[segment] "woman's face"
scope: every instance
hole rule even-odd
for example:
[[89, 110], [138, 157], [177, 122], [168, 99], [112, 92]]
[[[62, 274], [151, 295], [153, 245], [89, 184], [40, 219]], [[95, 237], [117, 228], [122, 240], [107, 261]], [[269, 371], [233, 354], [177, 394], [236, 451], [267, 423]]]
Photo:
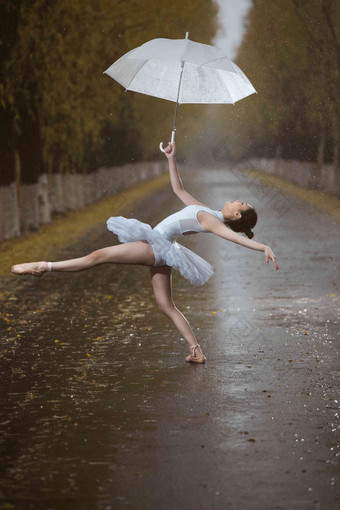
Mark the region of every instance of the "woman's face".
[[249, 204], [242, 202], [239, 200], [233, 200], [235, 201], [230, 201], [226, 202], [224, 206], [223, 211], [225, 213], [229, 216], [230, 219], [235, 219], [239, 216], [239, 212], [240, 213], [247, 210], [251, 208]]

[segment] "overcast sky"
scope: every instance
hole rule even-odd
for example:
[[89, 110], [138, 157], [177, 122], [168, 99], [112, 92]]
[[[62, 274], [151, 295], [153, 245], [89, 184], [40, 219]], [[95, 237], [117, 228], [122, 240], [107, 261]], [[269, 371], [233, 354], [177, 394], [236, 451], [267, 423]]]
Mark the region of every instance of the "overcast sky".
[[216, 0], [220, 8], [219, 17], [220, 24], [222, 25], [222, 29], [218, 33], [214, 41], [214, 45], [224, 50], [229, 58], [234, 58], [236, 54], [236, 50], [242, 39], [243, 31], [243, 18], [247, 12], [251, 4], [251, 0]]

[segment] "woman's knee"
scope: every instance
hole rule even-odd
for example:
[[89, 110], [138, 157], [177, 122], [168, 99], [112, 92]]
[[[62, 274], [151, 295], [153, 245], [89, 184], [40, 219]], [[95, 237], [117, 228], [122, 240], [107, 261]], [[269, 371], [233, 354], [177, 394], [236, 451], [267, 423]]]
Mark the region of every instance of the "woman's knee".
[[159, 310], [163, 313], [168, 316], [170, 315], [176, 310], [174, 304], [170, 301], [169, 300], [157, 299], [157, 303]]
[[91, 266], [99, 264], [102, 262], [103, 257], [101, 251], [103, 250], [97, 250], [87, 255], [86, 258], [88, 261]]

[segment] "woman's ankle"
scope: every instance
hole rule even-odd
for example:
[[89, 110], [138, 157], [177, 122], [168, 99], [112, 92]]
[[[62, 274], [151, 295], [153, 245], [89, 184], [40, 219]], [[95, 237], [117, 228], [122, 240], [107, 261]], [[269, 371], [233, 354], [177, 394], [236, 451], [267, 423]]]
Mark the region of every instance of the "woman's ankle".
[[37, 270], [42, 272], [44, 273], [49, 272], [51, 271], [49, 263], [50, 264], [51, 264], [50, 262], [42, 261], [37, 263], [36, 264]]
[[190, 351], [191, 355], [195, 356], [196, 357], [203, 356], [203, 353], [199, 344], [197, 343], [193, 345], [190, 345]]

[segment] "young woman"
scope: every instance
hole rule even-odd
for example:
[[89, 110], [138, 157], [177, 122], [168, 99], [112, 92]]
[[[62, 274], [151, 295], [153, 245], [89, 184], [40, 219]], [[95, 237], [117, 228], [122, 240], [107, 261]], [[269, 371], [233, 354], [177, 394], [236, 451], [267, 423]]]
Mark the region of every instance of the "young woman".
[[[172, 297], [172, 282], [171, 277], [172, 267], [176, 268], [187, 279], [194, 285], [202, 285], [213, 275], [213, 268], [210, 264], [193, 252], [175, 241], [179, 236], [201, 232], [209, 232], [247, 248], [264, 252], [266, 264], [271, 259], [277, 271], [279, 268], [273, 252], [268, 246], [251, 240], [254, 235], [252, 231], [257, 221], [256, 211], [249, 205], [238, 200], [226, 202], [222, 210], [213, 210], [197, 200], [185, 190], [177, 170], [175, 155], [175, 143], [170, 143], [164, 152], [168, 160], [172, 189], [186, 207], [178, 212], [169, 216], [154, 228], [135, 219], [129, 219], [122, 217], [111, 217], [107, 222], [108, 229], [117, 235], [122, 244], [101, 249], [80, 258], [57, 262], [42, 262], [19, 264], [12, 267], [12, 272], [19, 275], [28, 274], [40, 276], [49, 271], [60, 271], [64, 272], [81, 271], [105, 263], [123, 263], [149, 266], [154, 293], [160, 310], [170, 319], [189, 345], [190, 353], [186, 358], [187, 362], [204, 363], [206, 359], [187, 320], [174, 304]], [[244, 233], [248, 238], [238, 234], [237, 232]]]

